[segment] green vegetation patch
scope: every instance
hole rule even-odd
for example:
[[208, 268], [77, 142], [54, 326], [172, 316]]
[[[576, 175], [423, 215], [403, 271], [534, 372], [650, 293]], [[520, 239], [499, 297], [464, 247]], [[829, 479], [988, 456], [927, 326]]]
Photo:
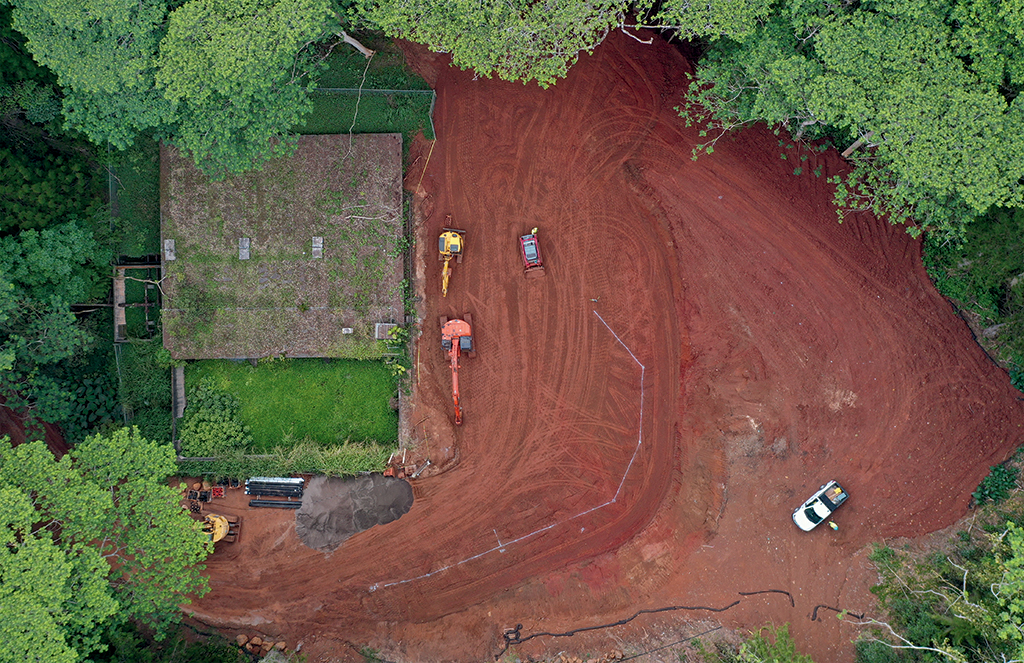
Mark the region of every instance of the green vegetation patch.
[[191, 362], [186, 369], [186, 387], [190, 390], [206, 377], [216, 388], [237, 398], [239, 405], [238, 416], [252, 438], [252, 451], [265, 454], [277, 447], [288, 447], [307, 439], [322, 445], [340, 445], [346, 441], [392, 445], [397, 439], [398, 415], [390, 406], [398, 386], [389, 368], [381, 362], [348, 360], [295, 359], [259, 362], [255, 368], [248, 362], [221, 360]]
[[136, 257], [160, 253], [160, 153], [158, 141], [140, 138], [130, 147], [123, 151], [111, 153], [112, 216], [117, 230], [115, 249], [116, 255]]
[[149, 269], [125, 269], [125, 320], [128, 338], [143, 339], [153, 338], [159, 329], [159, 320], [160, 308], [159, 291], [156, 285], [145, 281], [159, 281], [159, 268]]
[[179, 473], [184, 476], [210, 476], [216, 478], [231, 478], [261, 476], [290, 476], [296, 474], [320, 474], [328, 476], [351, 476], [366, 472], [381, 472], [394, 449], [393, 445], [364, 444], [348, 443], [327, 447], [311, 442], [304, 442], [289, 448], [277, 447], [267, 454], [251, 455], [239, 450], [221, 455], [211, 460], [183, 460], [178, 463]]
[[435, 95], [426, 82], [406, 66], [404, 54], [394, 41], [379, 35], [359, 35], [359, 41], [376, 52], [369, 61], [359, 52], [347, 46], [337, 48], [326, 58], [326, 68], [319, 76], [316, 89], [312, 91], [313, 109], [295, 130], [299, 134], [374, 133], [401, 133], [406, 151], [417, 133], [421, 131], [429, 139], [433, 139], [432, 111]]
[[990, 472], [982, 481], [972, 495], [976, 505], [984, 504], [989, 501], [998, 503], [1004, 501], [1016, 486], [1016, 481], [1019, 474], [1019, 470], [1015, 463], [1009, 462], [990, 467]]
[[118, 391], [125, 418], [130, 425], [137, 426], [144, 438], [167, 443], [171, 438], [171, 421], [172, 411], [169, 354], [155, 341], [138, 340], [120, 344], [118, 352], [117, 365], [120, 387]]
[[97, 166], [75, 150], [73, 144], [44, 142], [34, 127], [28, 126], [20, 138], [7, 131], [0, 132], [0, 172], [4, 173], [0, 181], [0, 231], [8, 232], [19, 229], [40, 228], [74, 217], [88, 219], [100, 212], [103, 206], [101, 196], [103, 180]]
[[297, 131], [303, 134], [366, 133], [384, 133], [399, 132], [403, 134], [405, 146], [410, 144], [414, 136], [421, 130], [426, 138], [434, 139], [431, 117], [434, 95], [432, 91], [395, 91], [385, 92], [368, 88], [361, 91], [315, 91], [312, 96], [313, 109]]
[[158, 641], [152, 632], [129, 620], [116, 620], [101, 634], [105, 651], [93, 653], [89, 658], [90, 663], [250, 663], [252, 659], [234, 642], [226, 641], [219, 633], [202, 631], [191, 625], [180, 625], [172, 629], [168, 637]]
[[317, 83], [319, 88], [356, 88], [360, 87], [380, 89], [403, 90], [430, 90], [429, 85], [419, 76], [410, 70], [406, 63], [404, 53], [394, 40], [379, 33], [373, 34], [357, 34], [359, 42], [376, 52], [369, 61], [358, 51], [348, 46], [339, 46], [334, 49], [326, 60], [326, 69], [319, 75]]
[[1007, 368], [1024, 368], [1024, 210], [995, 209], [991, 213], [967, 226], [965, 240], [961, 243], [945, 241], [938, 235], [927, 235], [924, 248], [924, 265], [939, 291], [965, 312], [981, 345]]
[[[975, 494], [976, 504], [972, 516], [961, 521], [962, 530], [937, 533], [919, 545], [906, 544], [896, 548], [878, 544], [869, 558], [878, 570], [880, 582], [872, 590], [885, 614], [862, 632], [857, 647], [857, 663], [948, 660], [975, 663], [1018, 658], [1023, 644], [1024, 602], [1018, 589], [1024, 580], [1024, 494], [1013, 486], [1012, 478], [1019, 471], [1018, 457], [994, 468]], [[898, 642], [883, 624], [889, 624], [905, 641]], [[889, 645], [904, 646], [896, 657]]]

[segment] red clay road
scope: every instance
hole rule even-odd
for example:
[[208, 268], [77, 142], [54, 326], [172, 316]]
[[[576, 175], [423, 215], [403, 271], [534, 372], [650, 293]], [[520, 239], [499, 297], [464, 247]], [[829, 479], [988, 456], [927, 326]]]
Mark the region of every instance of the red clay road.
[[[872, 614], [865, 546], [889, 537], [916, 536], [949, 525], [966, 512], [971, 492], [988, 470], [1021, 444], [1024, 403], [925, 276], [918, 240], [865, 213], [837, 223], [826, 178], [845, 168], [834, 152], [782, 159], [777, 137], [761, 127], [721, 139], [713, 155], [690, 160], [698, 135], [676, 116], [691, 65], [659, 39], [646, 46], [617, 32], [552, 89], [483, 79], [447, 66], [444, 59], [410, 48], [412, 62], [435, 84], [437, 141], [415, 143], [406, 185], [416, 191], [417, 237], [415, 272], [423, 301], [411, 424], [417, 459], [434, 463], [414, 484], [415, 504], [401, 520], [355, 535], [330, 556], [304, 548], [294, 535], [293, 513], [250, 513], [241, 542], [209, 559], [212, 593], [194, 605], [197, 618], [231, 632], [261, 633], [297, 643], [317, 661], [355, 660], [353, 646], [369, 645], [395, 661], [484, 661], [502, 648], [501, 627], [522, 623], [522, 636], [614, 622], [647, 607], [739, 605], [723, 613], [689, 610], [639, 618], [629, 625], [568, 638], [538, 637], [513, 649], [522, 657], [602, 650], [649, 629], [710, 617], [740, 629], [789, 621], [800, 647], [820, 662], [852, 660], [854, 628], [827, 611], [810, 621], [817, 604]], [[464, 360], [460, 375], [466, 423], [453, 427], [449, 371], [439, 343], [438, 315], [473, 314], [479, 356]], [[789, 519], [793, 508], [830, 478], [840, 479], [852, 495], [835, 518], [841, 529], [800, 533]], [[435, 241], [447, 215], [466, 232], [465, 262], [455, 265], [448, 297], [442, 300]], [[537, 225], [546, 262], [546, 278], [524, 280], [516, 238]]]

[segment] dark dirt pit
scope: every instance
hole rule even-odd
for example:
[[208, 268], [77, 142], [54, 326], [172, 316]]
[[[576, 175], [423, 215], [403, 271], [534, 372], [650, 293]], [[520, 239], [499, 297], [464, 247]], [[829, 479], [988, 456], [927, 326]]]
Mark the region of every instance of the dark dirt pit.
[[296, 512], [296, 534], [303, 543], [313, 549], [330, 553], [352, 535], [374, 526], [392, 522], [408, 512], [413, 502], [413, 491], [408, 482], [397, 478], [372, 475], [348, 479], [332, 477], [314, 476], [307, 483], [302, 499], [302, 505]]

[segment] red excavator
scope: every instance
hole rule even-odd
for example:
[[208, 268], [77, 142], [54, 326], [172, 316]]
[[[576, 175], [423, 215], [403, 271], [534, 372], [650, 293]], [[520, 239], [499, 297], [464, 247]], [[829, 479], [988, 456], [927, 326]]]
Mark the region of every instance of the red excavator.
[[449, 320], [447, 316], [440, 316], [442, 347], [449, 357], [452, 376], [452, 391], [456, 425], [462, 425], [462, 411], [460, 403], [458, 376], [460, 355], [464, 353], [471, 358], [476, 356], [472, 335], [472, 316], [467, 312], [462, 319], [455, 319]]

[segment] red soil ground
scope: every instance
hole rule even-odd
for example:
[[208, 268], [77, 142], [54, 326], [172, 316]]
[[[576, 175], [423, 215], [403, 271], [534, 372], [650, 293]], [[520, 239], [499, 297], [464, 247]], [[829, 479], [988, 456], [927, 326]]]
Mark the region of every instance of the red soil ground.
[[[0, 400], [0, 437], [7, 436], [14, 447], [26, 441], [25, 416], [17, 413], [3, 405]], [[57, 458], [61, 458], [69, 449], [58, 427], [52, 424], [44, 423], [42, 427], [43, 437], [49, 449]]]
[[[827, 178], [845, 168], [836, 154], [811, 155], [799, 177], [771, 133], [759, 127], [721, 140], [712, 156], [689, 158], [698, 135], [676, 116], [691, 65], [672, 47], [615, 34], [552, 89], [476, 78], [416, 49], [409, 51], [417, 67], [437, 83], [436, 144], [417, 143], [406, 183], [415, 192], [419, 221], [415, 271], [423, 296], [411, 424], [416, 458], [434, 463], [414, 484], [415, 504], [401, 520], [355, 535], [330, 556], [303, 547], [295, 536], [293, 513], [249, 513], [241, 542], [215, 553], [209, 563], [213, 592], [194, 606], [197, 618], [230, 632], [261, 633], [302, 645], [313, 661], [354, 660], [354, 646], [370, 645], [392, 661], [487, 661], [503, 647], [502, 627], [522, 623], [521, 637], [614, 622], [642, 610], [670, 606], [734, 607], [726, 611], [680, 610], [569, 638], [542, 636], [512, 647], [521, 657], [602, 651], [641, 639], [648, 628], [686, 628], [685, 620], [714, 619], [738, 629], [788, 621], [801, 649], [820, 662], [852, 660], [854, 628], [818, 605], [872, 614], [867, 545], [887, 538], [915, 536], [949, 525], [967, 512], [970, 493], [992, 466], [1021, 444], [1024, 403], [925, 276], [918, 240], [864, 213], [837, 224]], [[452, 426], [449, 371], [439, 345], [438, 314], [473, 313], [479, 356], [464, 361], [461, 376], [465, 424]], [[794, 507], [831, 477], [841, 480], [853, 497], [836, 515], [840, 530], [798, 531], [789, 518]], [[448, 297], [442, 300], [435, 239], [448, 214], [467, 232], [465, 261], [455, 266]], [[538, 225], [548, 269], [545, 279], [524, 280], [517, 252], [517, 236]]]

